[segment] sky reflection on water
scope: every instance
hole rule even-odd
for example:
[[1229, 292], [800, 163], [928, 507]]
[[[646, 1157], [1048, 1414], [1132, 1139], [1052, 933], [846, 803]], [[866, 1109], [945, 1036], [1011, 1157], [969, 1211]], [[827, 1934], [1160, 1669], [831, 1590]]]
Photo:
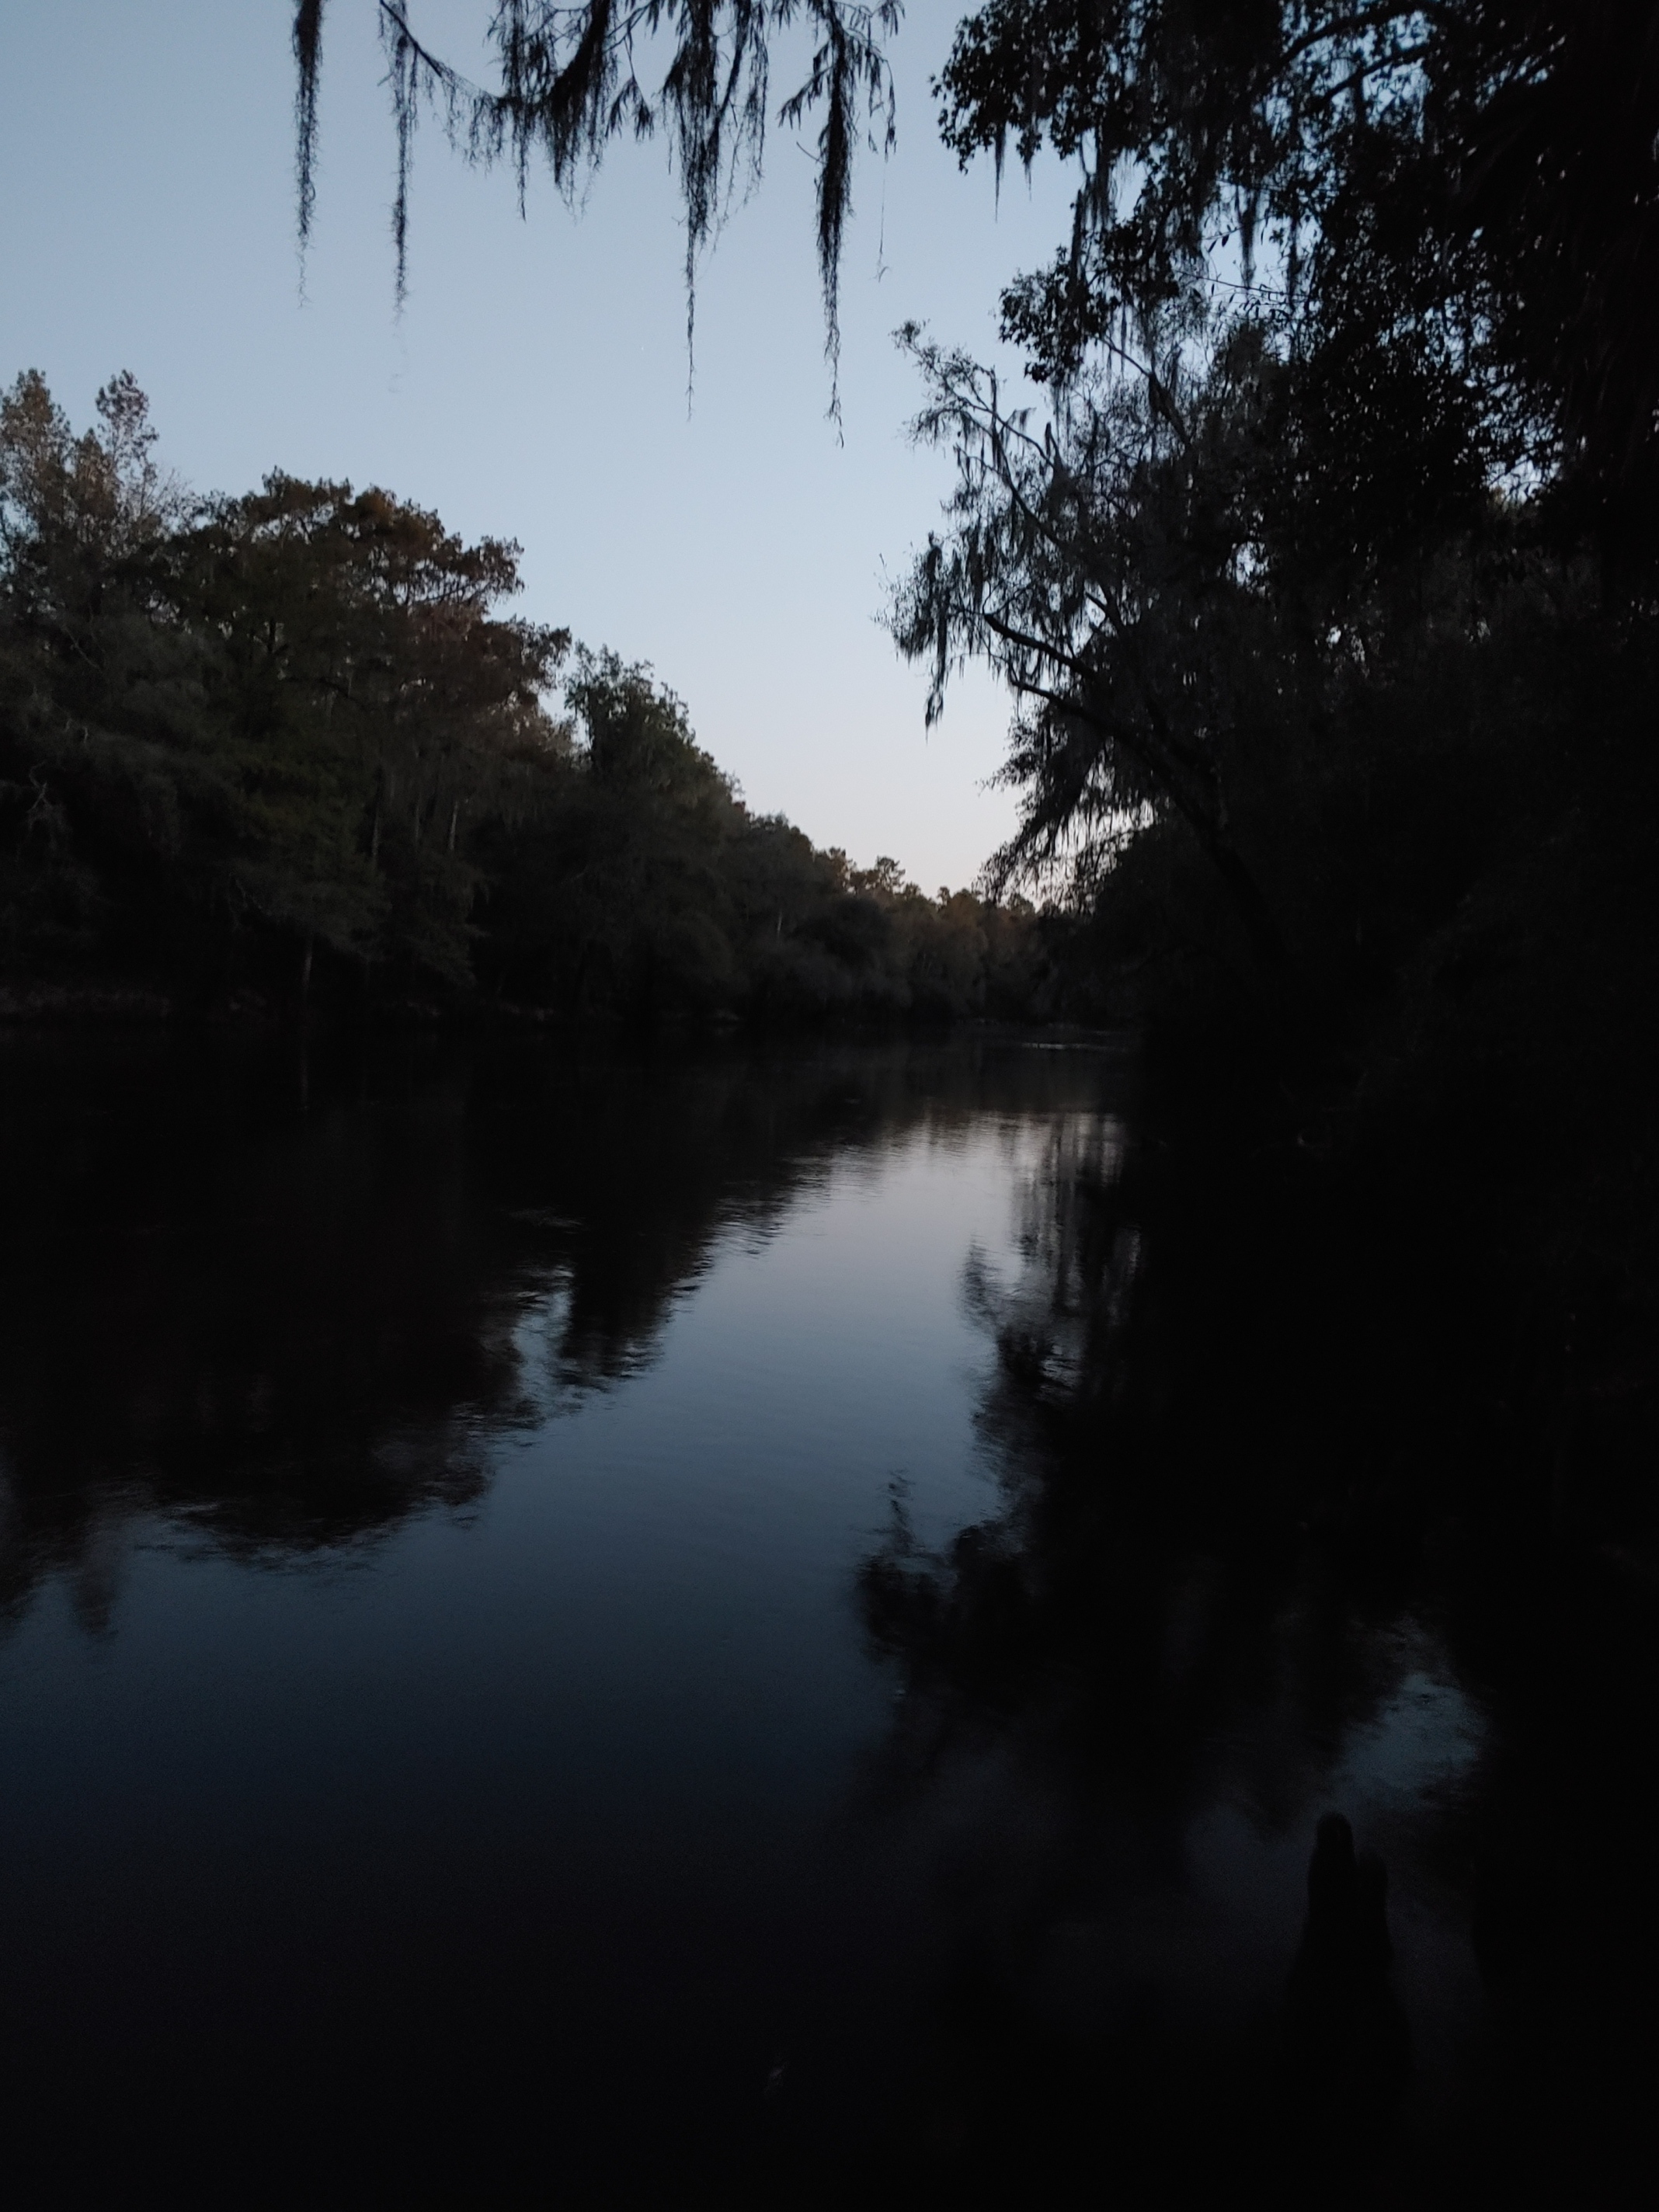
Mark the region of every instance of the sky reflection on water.
[[[1016, 1339], [1049, 1389], [1073, 1385], [1089, 1355], [1061, 1282], [1088, 1177], [1110, 1182], [1125, 1146], [1123, 1061], [978, 1043], [581, 1059], [542, 1047], [494, 1056], [412, 1047], [307, 1074], [211, 1053], [62, 1044], [12, 1056], [6, 1108], [14, 1236], [0, 1279], [9, 1625], [0, 1650], [0, 1924], [13, 2181], [25, 2197], [67, 2138], [88, 2173], [283, 2192], [326, 2149], [337, 2172], [556, 2175], [589, 2197], [695, 2172], [738, 2185], [971, 2153], [981, 2069], [1015, 2048], [1253, 2032], [1275, 2014], [1298, 1936], [1312, 1820], [1336, 1802], [1390, 1859], [1401, 1988], [1419, 2045], [1445, 2068], [1480, 2011], [1458, 1894], [1435, 1854], [1480, 1758], [1483, 1720], [1435, 1638], [1406, 1613], [1359, 1626], [1351, 1681], [1295, 1656], [1308, 1606], [1224, 1563], [1172, 1553], [1089, 1744], [988, 1680], [966, 1701], [916, 1651], [872, 1649], [858, 1581], [900, 1510], [910, 1558], [944, 1560], [962, 1529], [999, 1523], [1027, 1449], [998, 1400]], [[1111, 1247], [1127, 1297], [1134, 1245]]]

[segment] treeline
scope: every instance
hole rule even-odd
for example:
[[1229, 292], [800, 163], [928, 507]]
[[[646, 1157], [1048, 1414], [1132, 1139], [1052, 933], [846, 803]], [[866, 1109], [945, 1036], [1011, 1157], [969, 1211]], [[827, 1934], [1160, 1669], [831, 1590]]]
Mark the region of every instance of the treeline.
[[1034, 1001], [1044, 963], [1038, 920], [1028, 904], [919, 891], [889, 858], [861, 871], [780, 817], [752, 814], [652, 673], [502, 611], [519, 587], [517, 547], [490, 539], [467, 545], [429, 513], [382, 491], [273, 474], [246, 495], [198, 498], [160, 471], [144, 395], [124, 375], [98, 395], [98, 427], [78, 436], [33, 372], [0, 401], [0, 990], [13, 1007], [144, 994], [186, 1011], [493, 1007], [586, 1017], [926, 1018], [1020, 1014]]

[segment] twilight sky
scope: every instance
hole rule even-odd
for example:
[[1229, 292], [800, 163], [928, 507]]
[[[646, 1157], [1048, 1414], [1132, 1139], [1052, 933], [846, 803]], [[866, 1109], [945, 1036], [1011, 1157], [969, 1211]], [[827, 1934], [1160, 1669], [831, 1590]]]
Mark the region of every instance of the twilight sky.
[[[1069, 228], [1069, 179], [1057, 168], [1007, 180], [999, 211], [988, 164], [963, 176], [938, 144], [928, 88], [962, 9], [956, 0], [913, 0], [896, 45], [900, 146], [890, 165], [863, 164], [843, 274], [842, 445], [824, 417], [829, 389], [811, 238], [811, 165], [790, 133], [772, 134], [762, 192], [734, 215], [700, 283], [696, 392], [688, 420], [678, 204], [660, 146], [616, 146], [579, 218], [538, 179], [520, 223], [509, 178], [467, 171], [428, 125], [416, 142], [409, 306], [394, 319], [388, 219], [393, 149], [373, 0], [331, 0], [326, 17], [316, 235], [301, 304], [293, 226], [291, 0], [10, 0], [0, 15], [0, 379], [38, 366], [79, 428], [106, 377], [130, 367], [150, 396], [165, 459], [199, 489], [246, 489], [271, 467], [380, 483], [438, 510], [452, 528], [518, 538], [525, 550], [522, 611], [650, 663], [686, 701], [699, 736], [759, 811], [780, 810], [862, 863], [890, 852], [927, 888], [966, 883], [1012, 823], [1010, 797], [982, 787], [1000, 757], [1006, 702], [977, 677], [954, 692], [943, 726], [923, 733], [923, 674], [900, 663], [876, 615], [950, 484], [946, 460], [908, 448], [902, 428], [920, 395], [890, 333], [908, 316], [987, 356], [998, 291], [1011, 273], [1045, 259]], [[474, 52], [489, 0], [411, 0], [414, 27], [452, 57]], [[793, 88], [795, 51], [774, 64], [775, 98]]]

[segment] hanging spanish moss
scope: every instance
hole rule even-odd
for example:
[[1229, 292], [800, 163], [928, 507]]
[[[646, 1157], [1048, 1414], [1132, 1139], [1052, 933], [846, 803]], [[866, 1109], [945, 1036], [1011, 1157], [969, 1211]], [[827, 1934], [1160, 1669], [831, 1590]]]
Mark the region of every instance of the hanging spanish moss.
[[293, 45], [297, 70], [295, 110], [298, 235], [302, 257], [309, 242], [314, 211], [314, 174], [322, 24], [325, 0], [298, 0], [293, 34]]
[[[839, 354], [838, 278], [855, 157], [861, 142], [885, 155], [895, 143], [895, 93], [883, 42], [900, 24], [903, 0], [641, 0], [555, 6], [547, 0], [501, 0], [486, 34], [496, 63], [494, 85], [477, 85], [422, 41], [411, 23], [408, 0], [377, 0], [396, 130], [397, 170], [392, 223], [398, 305], [406, 295], [409, 187], [416, 122], [422, 104], [439, 117], [450, 145], [477, 163], [513, 162], [523, 205], [532, 156], [544, 157], [557, 188], [574, 202], [614, 137], [669, 132], [684, 208], [689, 354], [694, 333], [697, 266], [741, 187], [759, 179], [769, 119], [771, 41], [800, 24], [813, 44], [804, 79], [777, 111], [783, 127], [798, 130], [819, 112], [816, 237], [833, 398]], [[293, 46], [298, 67], [295, 127], [301, 251], [313, 225], [323, 0], [296, 0]], [[667, 65], [651, 93], [641, 74], [648, 58], [667, 52]]]
[[421, 54], [400, 9], [384, 6], [381, 10], [381, 34], [388, 51], [397, 146], [396, 179], [392, 222], [394, 251], [396, 308], [400, 315], [407, 297], [408, 200], [414, 135], [419, 105]]

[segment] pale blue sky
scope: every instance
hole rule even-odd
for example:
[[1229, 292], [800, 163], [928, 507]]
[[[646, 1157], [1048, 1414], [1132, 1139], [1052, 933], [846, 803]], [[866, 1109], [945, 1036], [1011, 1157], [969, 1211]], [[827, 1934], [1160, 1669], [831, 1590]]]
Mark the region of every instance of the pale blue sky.
[[[774, 133], [760, 196], [737, 212], [702, 277], [695, 403], [688, 421], [678, 204], [659, 148], [617, 147], [577, 220], [543, 180], [520, 222], [509, 179], [468, 172], [428, 126], [417, 143], [409, 306], [394, 319], [388, 216], [393, 153], [373, 0], [332, 0], [327, 10], [315, 246], [300, 305], [293, 218], [291, 0], [6, 0], [0, 15], [0, 378], [39, 366], [78, 425], [111, 371], [130, 367], [150, 395], [167, 460], [200, 489], [245, 489], [271, 467], [379, 483], [436, 508], [453, 528], [515, 538], [524, 545], [525, 611], [651, 663], [686, 700], [699, 735], [758, 809], [785, 811], [821, 843], [843, 845], [860, 862], [891, 852], [926, 887], [966, 882], [1012, 823], [1012, 799], [981, 787], [1000, 757], [1006, 704], [983, 679], [965, 684], [931, 737], [922, 731], [923, 674], [900, 663], [875, 617], [950, 483], [946, 461], [908, 449], [902, 428], [919, 395], [890, 334], [907, 317], [988, 354], [1000, 286], [1066, 235], [1070, 183], [1059, 171], [1007, 181], [999, 211], [988, 164], [963, 177], [938, 144], [928, 87], [961, 9], [952, 0], [914, 0], [896, 46], [900, 144], [891, 165], [864, 164], [845, 262], [842, 445], [824, 417], [828, 386], [811, 236], [811, 164], [787, 133]], [[471, 46], [489, 0], [412, 0], [411, 21], [442, 51]]]

